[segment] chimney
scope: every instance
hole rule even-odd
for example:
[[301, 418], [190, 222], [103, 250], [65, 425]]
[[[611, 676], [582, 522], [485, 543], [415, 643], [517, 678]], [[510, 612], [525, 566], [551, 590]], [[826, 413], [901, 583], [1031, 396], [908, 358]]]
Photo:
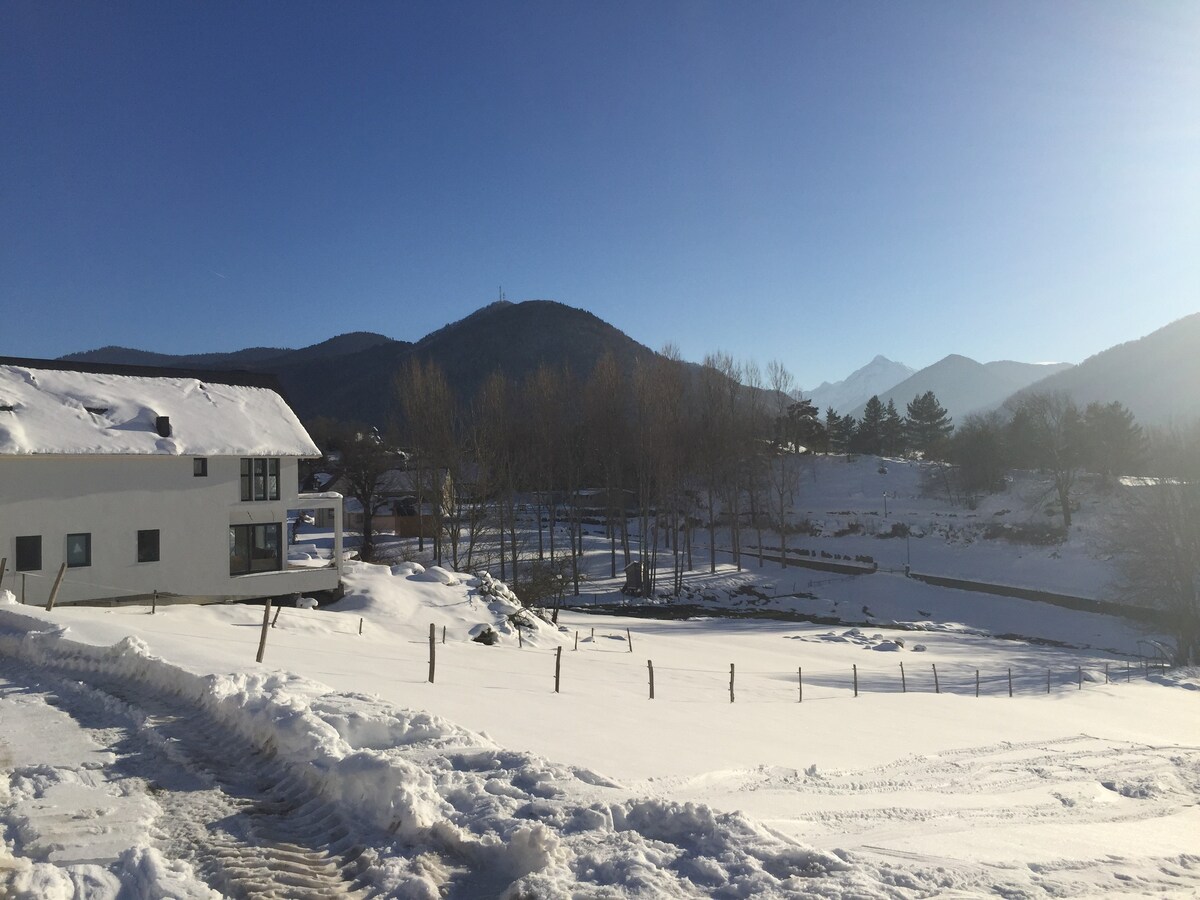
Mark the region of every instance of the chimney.
[[157, 416], [155, 422], [155, 428], [160, 437], [168, 438], [171, 434], [171, 428], [169, 416]]

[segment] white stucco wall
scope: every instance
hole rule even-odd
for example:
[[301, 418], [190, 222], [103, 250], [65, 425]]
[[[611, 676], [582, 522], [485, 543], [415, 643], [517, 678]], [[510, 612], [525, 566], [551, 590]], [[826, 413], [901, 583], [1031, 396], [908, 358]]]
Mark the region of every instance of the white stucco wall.
[[[67, 533], [91, 533], [91, 566], [68, 568], [56, 602], [150, 594], [153, 590], [186, 596], [224, 598], [268, 596], [337, 588], [339, 568], [282, 571], [230, 577], [229, 570], [229, 525], [280, 522], [285, 543], [287, 510], [299, 508], [296, 458], [280, 459], [280, 501], [240, 501], [240, 457], [208, 457], [208, 477], [193, 476], [193, 457], [161, 455], [131, 456], [68, 456], [0, 456], [0, 556], [9, 558], [2, 586], [19, 594], [21, 578], [14, 572], [17, 535], [42, 535], [42, 567], [37, 573], [27, 573], [26, 588], [29, 603], [45, 603], [66, 551]], [[160, 560], [143, 563], [137, 561], [137, 531], [147, 529], [160, 530]]]

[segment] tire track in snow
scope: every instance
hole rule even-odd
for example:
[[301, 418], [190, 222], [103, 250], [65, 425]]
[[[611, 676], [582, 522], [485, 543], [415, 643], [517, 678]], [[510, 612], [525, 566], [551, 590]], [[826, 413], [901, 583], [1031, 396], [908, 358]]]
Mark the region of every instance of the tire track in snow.
[[[150, 779], [146, 787], [163, 811], [153, 826], [154, 839], [165, 856], [189, 861], [199, 876], [225, 896], [240, 898], [272, 898], [369, 897], [375, 893], [368, 878], [375, 854], [358, 840], [331, 805], [276, 761], [274, 753], [228, 732], [204, 713], [176, 699], [138, 687], [90, 676], [90, 685], [42, 670], [34, 685], [26, 673], [0, 662], [0, 671], [6, 679], [55, 696], [55, 705], [80, 723], [117, 755], [114, 770], [128, 770]], [[386, 835], [376, 835], [377, 844], [387, 844]]]

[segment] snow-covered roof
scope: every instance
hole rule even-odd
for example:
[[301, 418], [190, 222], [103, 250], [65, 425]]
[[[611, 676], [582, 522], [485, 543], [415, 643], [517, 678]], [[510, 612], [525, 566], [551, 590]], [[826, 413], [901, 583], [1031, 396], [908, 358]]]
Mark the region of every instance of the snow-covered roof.
[[[123, 366], [86, 366], [52, 361], [0, 359], [0, 455], [100, 454], [105, 455], [277, 456], [318, 457], [320, 452], [269, 377], [226, 373], [193, 373]], [[161, 424], [167, 436], [159, 434], [160, 416], [170, 420]]]

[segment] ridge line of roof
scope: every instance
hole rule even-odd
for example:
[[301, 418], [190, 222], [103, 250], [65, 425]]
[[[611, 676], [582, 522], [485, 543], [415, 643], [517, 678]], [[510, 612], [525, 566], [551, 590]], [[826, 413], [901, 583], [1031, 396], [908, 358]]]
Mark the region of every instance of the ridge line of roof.
[[243, 369], [219, 370], [89, 362], [0, 356], [0, 365], [5, 365], [43, 370], [156, 378], [193, 378], [200, 381], [235, 386], [261, 388], [274, 391], [287, 403], [287, 398], [277, 375], [265, 372], [255, 372]]

